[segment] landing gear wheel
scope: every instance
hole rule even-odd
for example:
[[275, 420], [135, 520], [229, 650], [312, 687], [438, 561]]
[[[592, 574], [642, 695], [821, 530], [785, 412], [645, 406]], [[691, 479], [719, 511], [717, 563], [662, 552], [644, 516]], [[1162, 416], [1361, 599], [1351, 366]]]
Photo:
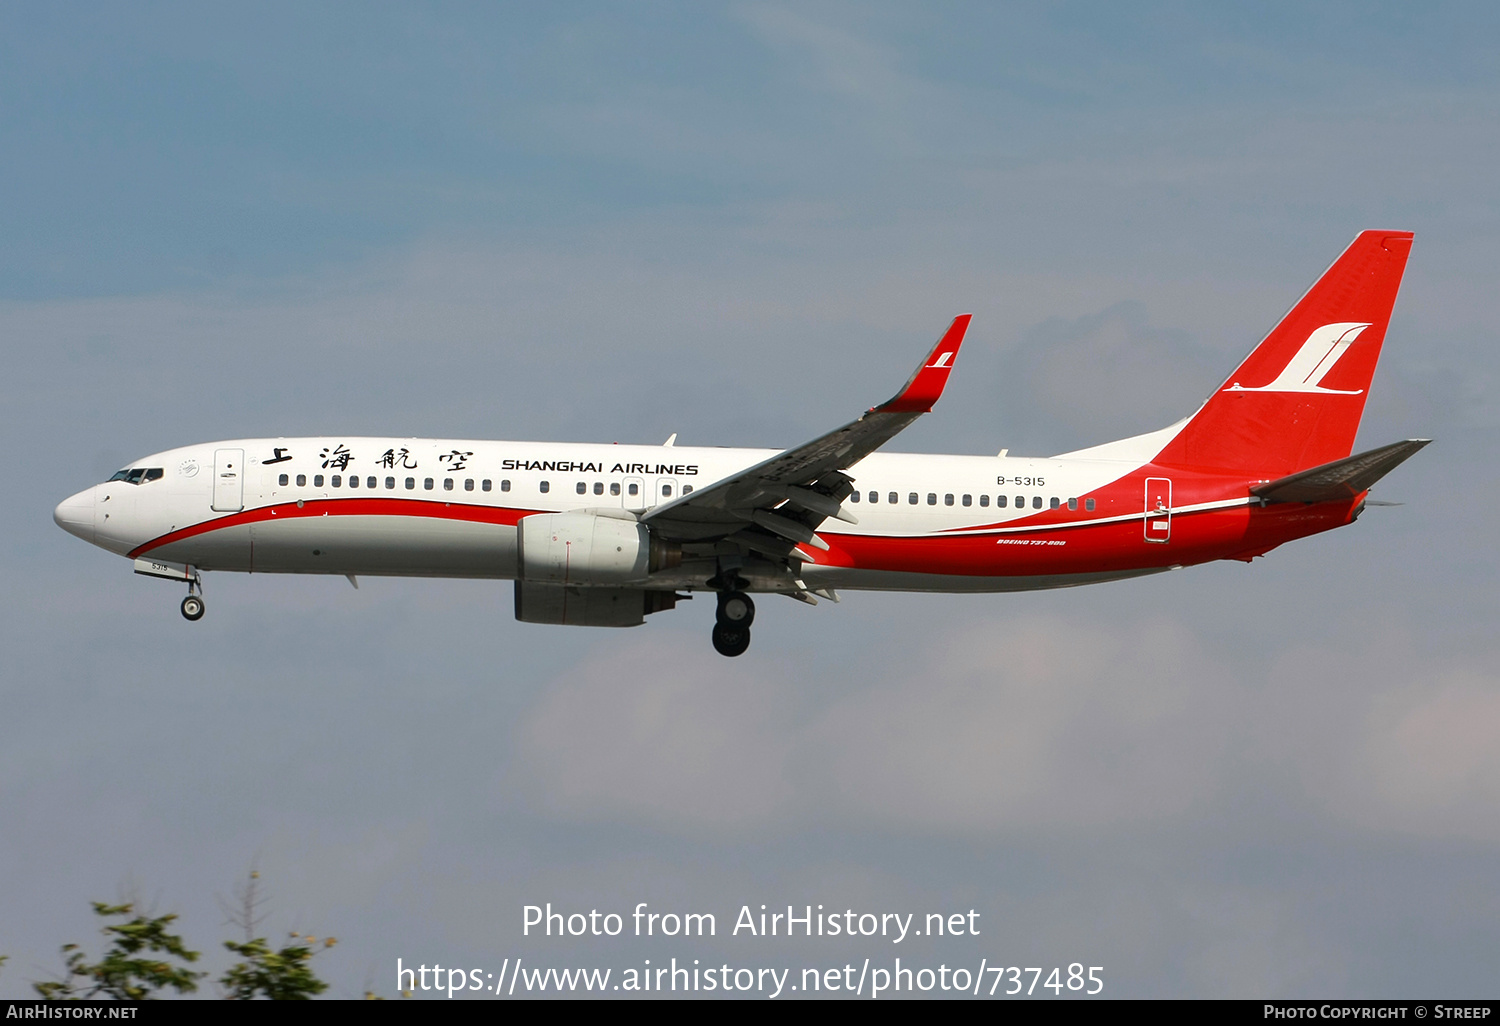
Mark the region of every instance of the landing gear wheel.
[[184, 618], [190, 621], [197, 621], [203, 617], [205, 610], [204, 601], [196, 595], [189, 595], [181, 602], [181, 611]]
[[728, 657], [735, 657], [741, 655], [748, 649], [750, 642], [750, 632], [748, 628], [719, 623], [713, 628], [712, 639], [714, 647], [719, 654]]
[[721, 625], [748, 629], [752, 625], [755, 615], [755, 606], [749, 595], [739, 591], [719, 592], [717, 611], [717, 622]]

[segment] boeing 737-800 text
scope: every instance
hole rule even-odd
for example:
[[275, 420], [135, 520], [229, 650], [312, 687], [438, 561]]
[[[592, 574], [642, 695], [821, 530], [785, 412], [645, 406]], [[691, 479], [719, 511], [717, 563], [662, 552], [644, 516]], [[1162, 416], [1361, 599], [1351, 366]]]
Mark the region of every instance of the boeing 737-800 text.
[[1158, 431], [1048, 458], [881, 453], [876, 451], [933, 406], [946, 384], [971, 318], [958, 316], [897, 396], [820, 438], [787, 450], [648, 446], [343, 437], [245, 439], [190, 446], [148, 456], [59, 504], [54, 518], [67, 532], [134, 561], [135, 572], [187, 583], [181, 613], [191, 621], [203, 616], [201, 570], [513, 579], [516, 618], [531, 623], [632, 627], [697, 590], [717, 594], [714, 648], [729, 657], [746, 651], [755, 610], [751, 593], [777, 593], [811, 603], [846, 589], [983, 592], [1055, 588], [1131, 577], [1218, 559], [1250, 560], [1287, 541], [1352, 523], [1375, 482], [1427, 443], [1417, 438], [1350, 455], [1413, 237], [1407, 232], [1363, 232], [1192, 417]]

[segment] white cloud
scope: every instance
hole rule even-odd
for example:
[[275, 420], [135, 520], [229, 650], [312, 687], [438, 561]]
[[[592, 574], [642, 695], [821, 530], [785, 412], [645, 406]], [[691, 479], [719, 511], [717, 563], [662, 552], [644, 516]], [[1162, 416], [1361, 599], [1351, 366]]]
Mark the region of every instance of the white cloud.
[[1046, 837], [1093, 829], [1231, 816], [1249, 781], [1261, 799], [1367, 832], [1397, 832], [1500, 843], [1500, 684], [1457, 665], [1429, 667], [1414, 653], [1287, 652], [1266, 662], [1266, 682], [1247, 682], [1182, 626], [1165, 620], [1128, 621], [1112, 626], [1079, 619], [1027, 617], [998, 625], [970, 625], [931, 639], [872, 680], [841, 684], [839, 697], [827, 698], [819, 679], [778, 661], [723, 662], [677, 634], [633, 642], [556, 680], [519, 724], [517, 776], [537, 809], [560, 810], [565, 818], [652, 822], [673, 832], [777, 833], [815, 821], [883, 831]]
[[746, 664], [716, 665], [700, 644], [685, 649], [677, 636], [651, 641], [621, 639], [621, 647], [577, 666], [549, 687], [518, 729], [519, 773], [509, 782], [531, 796], [530, 804], [582, 819], [648, 820], [679, 829], [713, 828], [736, 832], [766, 825], [794, 802], [786, 765], [796, 727], [787, 714], [789, 689], [777, 679], [764, 679]]
[[970, 628], [943, 638], [914, 655], [914, 662], [830, 704], [819, 702], [818, 681], [781, 666], [769, 675], [670, 643], [638, 643], [606, 660], [589, 662], [555, 683], [518, 728], [526, 784], [544, 792], [538, 806], [629, 820], [642, 817], [679, 829], [747, 830], [812, 819], [901, 830], [928, 828], [965, 833], [1036, 827], [1054, 828], [1159, 818], [1179, 813], [1212, 786], [1216, 726], [1203, 724], [1203, 706], [1222, 685], [1223, 671], [1211, 666], [1181, 629], [1155, 622], [1120, 631], [1032, 618], [997, 627]]
[[830, 753], [839, 807], [857, 809], [863, 818], [895, 827], [921, 825], [960, 833], [1034, 827], [1074, 827], [1159, 818], [1179, 813], [1213, 786], [1215, 738], [1224, 728], [1211, 705], [1225, 678], [1180, 627], [1150, 622], [1120, 629], [1027, 617], [998, 627], [971, 627], [930, 646], [911, 675], [898, 675], [830, 710], [814, 732], [813, 747]]
[[824, 112], [835, 135], [846, 126], [848, 113], [852, 111], [864, 138], [886, 144], [889, 154], [914, 155], [923, 151], [918, 136], [933, 136], [934, 121], [952, 125], [959, 96], [903, 69], [900, 53], [850, 24], [850, 18], [839, 24], [807, 17], [804, 9], [761, 4], [742, 7], [737, 11], [741, 20], [769, 45], [793, 60], [793, 78], [812, 86], [811, 95], [825, 94], [836, 99], [835, 109]]
[[1358, 725], [1359, 733], [1350, 748], [1336, 793], [1336, 806], [1367, 828], [1500, 843], [1500, 677], [1463, 668], [1445, 667], [1429, 675], [1420, 671], [1373, 698]]
[[1292, 904], [1283, 893], [1269, 889], [1244, 889], [1232, 886], [1212, 888], [1188, 885], [1175, 896], [1178, 929], [1196, 942], [1184, 946], [1182, 971], [1193, 992], [1248, 999], [1261, 998], [1267, 995], [1324, 994], [1345, 992], [1349, 973], [1346, 953], [1323, 937], [1315, 918]]

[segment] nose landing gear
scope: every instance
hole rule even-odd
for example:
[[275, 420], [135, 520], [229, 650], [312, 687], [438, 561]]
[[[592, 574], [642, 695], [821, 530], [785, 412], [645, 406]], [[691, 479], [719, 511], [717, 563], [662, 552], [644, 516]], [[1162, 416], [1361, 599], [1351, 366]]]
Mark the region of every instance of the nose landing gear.
[[180, 607], [183, 617], [191, 622], [196, 622], [203, 617], [205, 610], [205, 604], [202, 597], [202, 591], [201, 580], [196, 571], [189, 568], [191, 575], [188, 579], [188, 594], [183, 600]]
[[189, 621], [197, 621], [204, 615], [205, 605], [202, 596], [201, 576], [197, 568], [188, 564], [163, 561], [150, 558], [136, 558], [134, 568], [135, 573], [145, 576], [187, 583], [188, 595], [182, 602], [180, 607], [183, 617]]
[[755, 607], [749, 595], [737, 590], [719, 592], [715, 626], [712, 633], [712, 640], [715, 650], [726, 657], [734, 657], [742, 654], [748, 649], [751, 637], [749, 628], [754, 619]]

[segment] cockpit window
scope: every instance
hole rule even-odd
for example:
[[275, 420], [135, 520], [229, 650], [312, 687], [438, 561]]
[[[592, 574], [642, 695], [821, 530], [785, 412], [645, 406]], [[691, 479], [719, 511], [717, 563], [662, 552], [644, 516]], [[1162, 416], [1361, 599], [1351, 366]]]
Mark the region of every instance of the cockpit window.
[[118, 471], [110, 478], [109, 482], [121, 481], [138, 485], [142, 483], [161, 479], [165, 474], [163, 468], [129, 468]]

